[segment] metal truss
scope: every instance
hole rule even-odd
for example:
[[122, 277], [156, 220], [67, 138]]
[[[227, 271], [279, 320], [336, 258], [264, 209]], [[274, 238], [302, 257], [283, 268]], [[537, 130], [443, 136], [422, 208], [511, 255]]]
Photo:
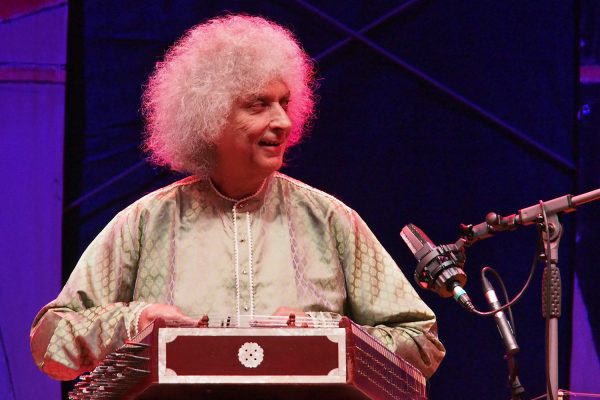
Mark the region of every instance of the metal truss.
[[388, 19], [404, 11], [419, 2], [419, 0], [409, 1], [359, 30], [355, 31], [311, 4], [303, 0], [295, 0], [301, 7], [328, 23], [340, 31], [348, 35], [349, 37], [327, 49], [318, 56], [317, 61], [329, 56], [342, 47], [354, 40], [358, 41], [402, 69], [412, 77], [426, 84], [436, 91], [465, 107], [498, 129], [498, 131], [522, 146], [545, 159], [557, 167], [569, 173], [576, 173], [575, 163], [566, 159], [490, 112], [418, 69], [364, 36], [363, 34], [379, 25]]
[[[346, 38], [334, 44], [314, 57], [317, 62], [322, 61], [353, 42], [359, 42], [397, 66], [411, 77], [426, 84], [435, 91], [461, 105], [494, 127], [498, 132], [560, 169], [572, 175], [576, 172], [576, 165], [550, 149], [530, 136], [460, 94], [366, 37], [365, 34], [398, 15], [427, 0], [409, 0], [398, 6], [356, 31], [304, 0], [295, 0], [295, 3], [311, 14], [326, 22], [342, 33], [347, 34]], [[69, 211], [146, 165], [146, 161], [141, 161], [114, 176], [69, 204], [64, 211]]]

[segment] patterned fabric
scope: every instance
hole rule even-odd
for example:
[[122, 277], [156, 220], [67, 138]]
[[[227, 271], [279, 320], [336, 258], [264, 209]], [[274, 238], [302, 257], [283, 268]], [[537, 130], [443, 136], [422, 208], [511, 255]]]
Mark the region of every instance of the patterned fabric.
[[440, 363], [445, 351], [437, 336], [434, 314], [422, 301], [386, 251], [355, 212], [333, 197], [276, 172], [256, 195], [237, 201], [221, 196], [208, 181], [190, 177], [145, 196], [117, 215], [90, 245], [84, 253], [58, 298], [43, 308], [35, 319], [31, 332], [32, 353], [39, 367], [55, 379], [71, 379], [95, 366], [99, 361], [137, 332], [136, 317], [141, 308], [152, 303], [174, 304], [189, 316], [199, 318], [206, 313], [212, 320], [242, 314], [270, 315], [281, 306], [304, 310], [322, 318], [325, 314], [334, 319], [346, 314], [429, 377]]

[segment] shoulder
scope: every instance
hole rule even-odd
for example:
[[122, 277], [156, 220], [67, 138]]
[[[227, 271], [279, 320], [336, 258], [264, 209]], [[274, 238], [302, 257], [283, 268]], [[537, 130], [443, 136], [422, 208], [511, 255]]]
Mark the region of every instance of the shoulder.
[[191, 176], [180, 180], [161, 188], [146, 194], [115, 215], [113, 219], [107, 224], [103, 231], [110, 235], [115, 231], [120, 231], [129, 232], [130, 237], [136, 236], [141, 230], [146, 231], [154, 226], [158, 226], [164, 224], [165, 220], [174, 217], [194, 199], [198, 198], [197, 193], [202, 185], [202, 181], [195, 177]]
[[277, 172], [273, 178], [274, 183], [282, 192], [286, 196], [292, 197], [296, 205], [312, 207], [321, 209], [327, 213], [331, 212], [349, 217], [353, 215], [354, 211], [339, 199], [332, 195], [309, 185], [305, 183], [281, 173]]
[[147, 194], [142, 197], [133, 204], [140, 203], [151, 203], [157, 201], [163, 201], [173, 199], [187, 194], [191, 191], [194, 191], [202, 181], [198, 178], [194, 176], [189, 176]]
[[175, 206], [180, 206], [182, 202], [186, 202], [191, 197], [196, 197], [195, 193], [197, 193], [202, 182], [199, 178], [193, 176], [189, 176], [166, 186], [146, 194], [121, 211], [118, 215], [138, 215], [157, 212]]

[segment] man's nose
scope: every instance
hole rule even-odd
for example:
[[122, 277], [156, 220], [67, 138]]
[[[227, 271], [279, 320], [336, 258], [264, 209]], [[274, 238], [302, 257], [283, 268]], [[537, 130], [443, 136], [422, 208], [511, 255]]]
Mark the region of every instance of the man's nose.
[[291, 128], [292, 124], [291, 120], [287, 114], [287, 112], [279, 103], [275, 103], [272, 109], [271, 122], [270, 124], [272, 128], [287, 131]]

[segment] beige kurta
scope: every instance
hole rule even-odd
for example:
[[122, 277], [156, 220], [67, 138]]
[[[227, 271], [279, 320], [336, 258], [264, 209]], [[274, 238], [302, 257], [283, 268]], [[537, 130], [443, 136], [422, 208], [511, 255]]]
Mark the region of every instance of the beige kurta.
[[31, 329], [31, 345], [34, 358], [40, 368], [53, 378], [71, 379], [88, 370], [137, 332], [136, 316], [146, 304], [163, 303], [175, 305], [188, 315], [199, 318], [206, 313], [212, 319], [243, 314], [270, 315], [281, 305], [310, 312], [326, 312], [333, 316], [346, 315], [362, 325], [389, 347], [429, 376], [435, 371], [444, 354], [444, 348], [438, 340], [434, 314], [422, 301], [386, 251], [355, 212], [332, 196], [276, 172], [254, 196], [238, 201], [220, 196], [208, 181], [190, 177], [145, 196], [118, 214], [88, 247], [59, 296], [40, 311]]

